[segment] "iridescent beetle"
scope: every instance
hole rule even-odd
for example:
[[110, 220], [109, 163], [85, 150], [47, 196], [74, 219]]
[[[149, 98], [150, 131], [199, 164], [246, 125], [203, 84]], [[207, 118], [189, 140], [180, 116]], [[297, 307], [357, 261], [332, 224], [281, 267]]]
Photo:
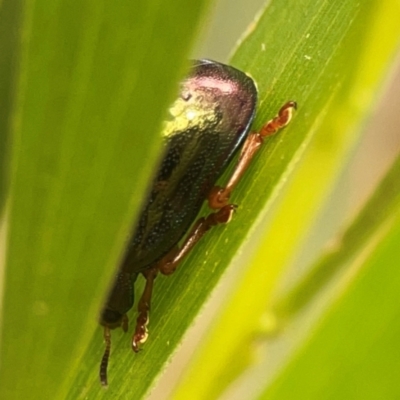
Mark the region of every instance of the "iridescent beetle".
[[[128, 328], [127, 313], [134, 304], [134, 283], [140, 273], [146, 280], [145, 288], [138, 304], [138, 315], [132, 341], [132, 348], [137, 353], [139, 345], [145, 342], [148, 335], [147, 328], [153, 283], [158, 272], [168, 275], [174, 272], [180, 262], [208, 230], [215, 225], [229, 222], [236, 207], [229, 202], [230, 195], [263, 142], [263, 138], [272, 134], [289, 123], [296, 105], [293, 101], [287, 102], [279, 111], [278, 115], [263, 126], [259, 132], [249, 132], [255, 115], [257, 99], [257, 91], [254, 81], [244, 73], [230, 66], [208, 60], [194, 61], [188, 75], [181, 83], [179, 96], [170, 109], [170, 118], [166, 121], [163, 133], [165, 151], [158, 170], [150, 187], [148, 198], [142, 209], [139, 220], [134, 229], [116, 278], [101, 313], [100, 322], [104, 327], [105, 350], [100, 367], [100, 378], [102, 385], [107, 386], [107, 367], [111, 344], [111, 329], [121, 327], [126, 332]], [[237, 165], [225, 187], [214, 186], [216, 182], [240, 146], [241, 150]], [[206, 198], [213, 213], [194, 221]]]

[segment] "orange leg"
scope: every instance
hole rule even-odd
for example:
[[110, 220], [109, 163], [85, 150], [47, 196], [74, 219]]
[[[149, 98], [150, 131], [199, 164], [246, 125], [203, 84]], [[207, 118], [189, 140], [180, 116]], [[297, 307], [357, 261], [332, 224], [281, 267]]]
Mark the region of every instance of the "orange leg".
[[229, 199], [232, 192], [250, 164], [255, 155], [261, 146], [264, 138], [272, 135], [284, 127], [289, 123], [296, 108], [296, 102], [290, 101], [281, 107], [276, 117], [269, 121], [257, 132], [250, 133], [245, 142], [241, 151], [237, 165], [231, 176], [229, 181], [224, 188], [217, 186], [213, 188], [209, 196], [208, 201], [210, 208], [215, 209], [220, 209], [229, 203]]
[[147, 340], [148, 334], [147, 326], [149, 322], [149, 315], [151, 304], [151, 299], [154, 281], [157, 275], [158, 271], [158, 267], [154, 267], [142, 273], [146, 280], [146, 282], [144, 290], [138, 304], [138, 311], [139, 313], [136, 321], [136, 325], [132, 340], [132, 349], [136, 352], [140, 351], [139, 345], [144, 343]]
[[204, 235], [208, 231], [214, 226], [224, 223], [228, 223], [231, 219], [236, 206], [232, 204], [227, 204], [215, 213], [210, 213], [207, 217], [203, 217], [197, 220], [180, 249], [175, 249], [174, 253], [171, 258], [164, 259], [158, 266], [160, 272], [166, 275], [172, 274], [176, 269], [178, 265], [182, 260], [191, 250], [194, 246]]

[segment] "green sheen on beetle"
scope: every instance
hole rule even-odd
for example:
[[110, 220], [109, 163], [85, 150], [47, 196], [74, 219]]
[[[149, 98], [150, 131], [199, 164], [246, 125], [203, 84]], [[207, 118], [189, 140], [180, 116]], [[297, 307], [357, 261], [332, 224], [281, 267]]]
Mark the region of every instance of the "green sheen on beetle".
[[[182, 82], [180, 95], [169, 109], [171, 118], [166, 121], [162, 134], [166, 137], [174, 135], [186, 134], [195, 128], [197, 132], [205, 132], [217, 136], [224, 133], [230, 136], [233, 131], [238, 131], [232, 125], [240, 123], [239, 129], [244, 133], [253, 119], [257, 97], [257, 90], [251, 78], [236, 69], [203, 60], [202, 62], [195, 63], [188, 77]], [[236, 117], [232, 115], [239, 112]], [[219, 79], [214, 79], [216, 74]]]
[[[102, 385], [107, 386], [107, 367], [111, 344], [111, 329], [122, 327], [126, 332], [128, 328], [127, 313], [134, 304], [134, 283], [140, 274], [146, 279], [146, 285], [138, 306], [138, 315], [132, 341], [132, 349], [137, 352], [148, 336], [147, 329], [153, 283], [157, 273], [172, 274], [181, 261], [208, 230], [216, 225], [229, 222], [236, 207], [229, 202], [230, 195], [265, 138], [288, 124], [296, 106], [295, 102], [287, 102], [279, 111], [278, 115], [263, 126], [259, 132], [249, 132], [254, 118], [257, 100], [257, 90], [254, 81], [244, 73], [230, 66], [208, 60], [194, 61], [188, 74], [181, 83], [179, 95], [171, 107], [162, 132], [165, 148], [159, 167], [149, 188], [149, 194], [140, 214], [139, 220], [133, 228], [128, 244], [100, 317], [100, 324], [104, 326], [104, 335], [106, 347], [100, 368], [100, 378]], [[216, 182], [239, 148], [242, 148], [237, 165], [225, 187], [216, 186]], [[205, 199], [215, 212], [195, 220]]]

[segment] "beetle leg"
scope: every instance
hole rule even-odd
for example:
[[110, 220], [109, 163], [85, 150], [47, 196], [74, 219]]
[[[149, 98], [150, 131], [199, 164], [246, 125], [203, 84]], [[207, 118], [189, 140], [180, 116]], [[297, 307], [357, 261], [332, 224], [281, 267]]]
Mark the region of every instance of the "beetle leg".
[[147, 340], [148, 334], [147, 326], [149, 322], [149, 313], [150, 309], [152, 292], [154, 280], [156, 278], [158, 271], [158, 267], [154, 267], [150, 269], [143, 272], [146, 282], [144, 290], [138, 304], [138, 310], [139, 314], [137, 318], [136, 323], [135, 331], [132, 338], [132, 349], [136, 352], [140, 351], [139, 345], [144, 343]]
[[251, 161], [261, 146], [265, 137], [270, 136], [286, 126], [291, 120], [293, 113], [296, 108], [296, 102], [290, 101], [283, 105], [276, 116], [265, 124], [259, 131], [250, 133], [245, 142], [239, 157], [238, 163], [230, 178], [230, 180], [224, 188], [217, 186], [214, 187], [209, 194], [208, 201], [210, 208], [215, 209], [219, 209], [228, 204], [230, 195], [242, 176], [249, 166]]
[[198, 241], [202, 238], [204, 234], [214, 226], [223, 223], [228, 223], [231, 219], [236, 206], [232, 204], [226, 205], [216, 212], [210, 214], [206, 217], [199, 218], [194, 225], [181, 247], [175, 250], [171, 258], [164, 258], [158, 265], [158, 270], [165, 275], [170, 275], [175, 271], [178, 265], [182, 260], [190, 251]]

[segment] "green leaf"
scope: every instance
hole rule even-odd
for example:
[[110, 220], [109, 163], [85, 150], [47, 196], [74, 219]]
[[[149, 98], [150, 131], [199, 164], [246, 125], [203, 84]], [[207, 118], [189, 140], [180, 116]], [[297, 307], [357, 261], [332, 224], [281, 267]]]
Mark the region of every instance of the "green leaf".
[[[98, 327], [97, 316], [121, 252], [155, 164], [160, 145], [159, 131], [166, 107], [174, 96], [198, 22], [207, 2], [198, 0], [189, 6], [182, 0], [170, 1], [160, 0], [107, 2], [102, 0], [66, 1], [23, 1], [5, 0], [0, 3], [1, 92], [2, 142], [10, 146], [1, 150], [10, 155], [10, 159], [2, 158], [4, 189], [11, 181], [3, 227], [7, 228], [7, 239], [1, 248], [7, 252], [1, 322], [0, 397], [9, 399], [34, 398], [65, 398], [72, 386], [79, 394], [86, 388], [70, 381], [78, 368], [85, 368], [84, 351]], [[96, 390], [100, 391], [97, 366], [78, 376], [96, 384]], [[103, 339], [97, 334], [96, 351], [89, 356], [99, 364]], [[114, 389], [122, 391], [124, 387], [114, 384]]]
[[[306, 399], [326, 399], [349, 398], [356, 399], [397, 398], [400, 394], [396, 373], [399, 363], [400, 348], [397, 342], [400, 326], [398, 322], [400, 298], [398, 287], [400, 283], [400, 255], [398, 248], [400, 237], [400, 156], [395, 164], [365, 207], [340, 238], [336, 248], [321, 258], [302, 281], [277, 303], [276, 310], [280, 316], [285, 315], [294, 327], [287, 327], [288, 331], [296, 331], [300, 337], [307, 331], [307, 340], [303, 340], [274, 382], [266, 388], [261, 398], [270, 399], [295, 398]], [[310, 329], [310, 320], [314, 320], [316, 326]], [[321, 304], [326, 303], [321, 319]]]
[[400, 212], [400, 182], [398, 178], [400, 174], [400, 155], [397, 160], [366, 205], [347, 229], [336, 239], [333, 250], [329, 251], [320, 258], [316, 264], [311, 267], [309, 272], [293, 288], [283, 295], [281, 299], [276, 301], [274, 309], [282, 318], [287, 318], [300, 312], [332, 278], [336, 274], [350, 261], [358, 258], [363, 251], [372, 251], [369, 243], [374, 241], [376, 235], [381, 236], [382, 230], [386, 232]]
[[[343, 204], [335, 203], [334, 221], [321, 222], [318, 231], [312, 231], [340, 176], [374, 104], [399, 42], [399, 9], [395, 2], [382, 3], [371, 1], [360, 9], [358, 2], [347, 0], [339, 4], [328, 1], [272, 2], [252, 27], [233, 57], [233, 62], [251, 73], [259, 83], [262, 104], [257, 121], [266, 120], [263, 109], [291, 98], [296, 99], [299, 105], [299, 111], [292, 126], [278, 136], [269, 147], [273, 157], [242, 186], [245, 194], [239, 204], [250, 204], [253, 211], [258, 208], [257, 197], [275, 176], [277, 163], [285, 164], [293, 173], [292, 179], [275, 202], [273, 208], [264, 208], [265, 218], [259, 218], [259, 228], [251, 230], [251, 240], [241, 248], [236, 261], [242, 269], [234, 276], [230, 294], [225, 296], [224, 310], [220, 310], [202, 342], [196, 346], [196, 352], [177, 387], [174, 398], [208, 398], [217, 398], [240, 374], [247, 373], [225, 394], [252, 398], [274, 378], [282, 366], [270, 353], [261, 355], [263, 361], [257, 368], [260, 344], [270, 335], [277, 335], [281, 327], [270, 309], [276, 287], [296, 282], [307, 267], [304, 262], [296, 268], [289, 268], [299, 255], [307, 254], [307, 261], [319, 255], [324, 241], [337, 230]], [[300, 164], [295, 165], [291, 159], [294, 149], [302, 144], [294, 158], [298, 158], [304, 146], [309, 145]], [[291, 355], [291, 343], [284, 342], [276, 351]], [[306, 247], [308, 235], [317, 238], [318, 244]], [[277, 185], [278, 189], [285, 179], [284, 174]]]

